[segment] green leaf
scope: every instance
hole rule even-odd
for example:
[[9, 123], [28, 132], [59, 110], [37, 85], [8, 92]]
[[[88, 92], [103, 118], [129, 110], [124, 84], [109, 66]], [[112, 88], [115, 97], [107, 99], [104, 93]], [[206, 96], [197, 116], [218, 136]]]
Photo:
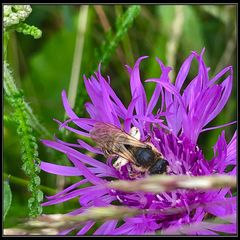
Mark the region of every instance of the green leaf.
[[12, 200], [12, 195], [9, 183], [6, 181], [4, 181], [4, 218], [5, 220], [5, 215], [6, 217], [8, 211], [10, 208]]

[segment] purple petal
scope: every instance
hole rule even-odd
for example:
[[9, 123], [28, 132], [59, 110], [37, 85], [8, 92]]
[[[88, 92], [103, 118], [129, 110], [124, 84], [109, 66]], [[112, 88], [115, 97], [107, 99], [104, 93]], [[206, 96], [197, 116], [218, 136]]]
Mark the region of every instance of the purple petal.
[[236, 145], [237, 143], [236, 130], [230, 142], [227, 147], [227, 155], [226, 160], [225, 160], [227, 165], [233, 164], [231, 165], [236, 165], [236, 159], [237, 155], [236, 151], [237, 149], [237, 145]]
[[87, 102], [86, 104], [85, 102], [85, 107], [88, 113], [92, 119], [97, 119], [97, 115], [95, 111], [95, 108], [93, 104], [89, 102]]
[[81, 195], [84, 191], [85, 193], [85, 190], [86, 188], [82, 189], [75, 190], [59, 198], [51, 200], [47, 202], [42, 203], [41, 206], [48, 206], [64, 202], [77, 197]]
[[151, 114], [158, 101], [160, 95], [162, 91], [162, 88], [160, 84], [158, 83], [157, 83], [151, 98], [148, 105], [146, 113], [146, 115]]
[[225, 124], [214, 127], [206, 128], [200, 131], [203, 132], [216, 129], [225, 127], [233, 124], [237, 123], [237, 121], [235, 121]]
[[90, 131], [92, 129], [92, 125], [96, 123], [96, 121], [92, 119], [82, 118], [78, 118], [72, 119], [73, 118], [69, 119], [64, 122], [60, 125], [60, 128], [64, 127], [68, 124], [66, 123], [72, 122], [76, 123], [74, 124], [78, 123], [78, 126], [83, 129], [87, 131]]
[[72, 119], [74, 119], [73, 122], [77, 125], [82, 128], [83, 125], [85, 121], [92, 123], [95, 121], [92, 119], [87, 119], [81, 118], [81, 122], [80, 119], [76, 114], [75, 114], [71, 108], [71, 107], [67, 99], [66, 92], [64, 89], [62, 92], [62, 99], [65, 110], [68, 116]]
[[184, 107], [184, 104], [182, 100], [181, 96], [175, 86], [170, 83], [171, 82], [160, 81], [160, 79], [152, 78], [151, 79], [147, 79], [146, 82], [156, 82], [162, 85], [166, 90], [177, 98], [180, 105]]
[[[211, 202], [207, 205], [204, 208], [205, 211], [213, 215], [221, 218], [228, 215], [234, 214], [236, 210], [236, 197], [223, 198], [222, 196], [222, 199], [219, 199], [218, 203]], [[222, 193], [223, 197], [225, 194], [223, 195]]]
[[218, 173], [223, 173], [224, 169], [225, 171], [226, 163], [227, 149], [227, 144], [225, 138], [225, 133], [223, 130], [222, 133], [218, 139], [214, 147], [214, 155], [216, 156], [214, 160], [212, 160], [215, 166], [214, 165], [215, 171], [216, 169]]
[[117, 96], [113, 90], [107, 82], [105, 81], [104, 83], [107, 90], [109, 94], [109, 95], [113, 101], [116, 111], [117, 113], [118, 111], [119, 116], [123, 118], [126, 114], [126, 110], [127, 111], [125, 107], [121, 101]]
[[105, 85], [107, 83], [103, 77], [102, 76], [100, 70], [100, 64], [99, 66], [97, 75], [100, 82], [102, 92], [103, 100], [103, 106], [106, 110], [106, 114], [108, 115], [110, 123], [111, 123], [119, 127], [120, 127], [120, 122], [118, 118], [115, 110], [110, 99], [109, 93], [108, 93], [106, 88]]
[[127, 134], [130, 130], [131, 125], [132, 121], [133, 113], [135, 105], [139, 97], [135, 97], [137, 98], [132, 98], [132, 99], [127, 110], [126, 119], [125, 117], [124, 125], [124, 129], [126, 133], [127, 131]]
[[192, 53], [184, 62], [181, 67], [176, 78], [176, 82], [175, 85], [179, 91], [180, 91], [180, 90], [182, 86], [185, 81], [190, 69], [192, 61], [194, 57], [194, 56]]
[[40, 169], [45, 171], [46, 172], [58, 175], [65, 176], [80, 176], [82, 175], [81, 171], [77, 168], [75, 167], [63, 166], [50, 163], [42, 161], [41, 161], [40, 165]]
[[118, 221], [119, 220], [109, 220], [107, 221], [100, 226], [94, 233], [93, 235], [111, 235], [113, 230], [116, 228]]
[[137, 114], [144, 115], [146, 111], [147, 105], [147, 100], [144, 88], [140, 79], [139, 67], [140, 63], [143, 59], [147, 58], [147, 56], [142, 56], [144, 57], [140, 57], [136, 62], [132, 70], [130, 78], [130, 84], [132, 96], [134, 98], [139, 97], [135, 107], [136, 109]]
[[66, 91], [64, 89], [62, 92], [62, 100], [64, 107], [65, 110], [67, 114], [70, 118], [78, 118], [78, 117], [73, 111], [67, 99]]
[[56, 199], [51, 200], [47, 202], [42, 203], [41, 205], [44, 206], [48, 206], [64, 202], [74, 198], [78, 197], [82, 195], [88, 194], [92, 195], [91, 194], [97, 191], [101, 191], [102, 187], [103, 186], [97, 185], [99, 186], [93, 186], [87, 187], [80, 189], [79, 189], [72, 191], [69, 193]]
[[75, 216], [81, 213], [83, 213], [84, 210], [81, 208], [79, 208], [77, 209], [65, 214], [66, 215]]
[[196, 52], [192, 52], [194, 56], [195, 56], [199, 63], [199, 68], [198, 72], [199, 84], [202, 86], [207, 86], [208, 82], [209, 82], [208, 75], [208, 70], [203, 60], [203, 56], [205, 49], [206, 48], [203, 48], [201, 53], [199, 56]]
[[[105, 188], [106, 189], [99, 189], [91, 192], [91, 194], [85, 194], [82, 196], [81, 196], [80, 200], [80, 204], [85, 207], [94, 206], [92, 205], [96, 206], [100, 206], [95, 204], [95, 201], [101, 201], [101, 198], [106, 194], [110, 191], [109, 190]], [[105, 204], [102, 206], [106, 206], [106, 202]], [[113, 199], [115, 199], [114, 197]]]
[[[172, 116], [168, 116], [166, 117], [168, 124], [169, 128], [171, 128], [173, 133], [176, 135], [180, 129], [182, 121], [182, 117], [188, 118], [187, 117], [186, 112], [182, 98], [176, 87], [169, 82], [165, 81], [160, 81], [160, 79], [157, 79], [154, 78], [146, 80], [146, 82], [151, 82], [149, 81], [157, 82], [163, 86], [166, 90], [165, 97], [166, 102], [166, 106], [169, 108], [168, 111], [173, 114]], [[171, 97], [174, 96], [174, 99]], [[171, 108], [170, 106], [171, 104]]]
[[83, 235], [89, 231], [95, 223], [95, 221], [90, 220], [85, 223], [85, 224], [77, 234], [78, 235]]
[[125, 66], [127, 70], [129, 75], [131, 75], [132, 71], [132, 68], [130, 66], [126, 65]]
[[[79, 130], [77, 130], [73, 128], [66, 126], [63, 125], [64, 128], [68, 130], [76, 133], [83, 136], [90, 137], [90, 134]], [[54, 122], [55, 120], [58, 124], [62, 124], [63, 123], [58, 120], [54, 119]]]
[[232, 224], [218, 224], [211, 226], [211, 230], [218, 231], [218, 232], [227, 233], [236, 234], [237, 232], [237, 228], [236, 223]]
[[[162, 96], [163, 94], [161, 84], [157, 83], [154, 91], [148, 105], [146, 115], [149, 115], [147, 114], [152, 113], [152, 111], [156, 105], [159, 98], [160, 93], [162, 92]], [[162, 73], [160, 79], [160, 81], [167, 81], [168, 79], [168, 75], [171, 69], [170, 67], [165, 67], [163, 63], [158, 59], [157, 60], [160, 66]], [[162, 99], [162, 105], [163, 103], [163, 97]]]
[[213, 84], [219, 79], [227, 72], [230, 70], [231, 72], [232, 66], [228, 66], [230, 67], [227, 67], [222, 70], [214, 77], [209, 81], [208, 86], [211, 86]]
[[42, 143], [52, 148], [64, 153], [64, 154], [72, 156], [79, 160], [83, 162], [91, 165], [97, 168], [102, 169], [108, 170], [111, 173], [113, 173], [112, 169], [105, 164], [92, 158], [73, 149], [58, 143], [53, 141], [47, 140], [42, 140]]
[[111, 233], [114, 235], [129, 235], [129, 233], [134, 227], [135, 226], [131, 223], [124, 223], [124, 224], [117, 228]]
[[77, 187], [78, 187], [83, 184], [87, 183], [88, 181], [89, 180], [85, 179], [83, 180], [82, 180], [68, 187], [62, 191], [61, 191], [54, 195], [50, 196], [46, 196], [47, 199], [50, 200], [60, 197], [65, 194], [71, 191]]
[[80, 144], [76, 144], [63, 141], [54, 136], [54, 138], [56, 141], [57, 142], [64, 145], [71, 147], [80, 148], [82, 148]]
[[148, 117], [135, 115], [134, 117], [133, 115], [133, 118], [145, 121], [145, 122], [149, 122], [158, 124], [163, 128], [169, 131], [170, 130], [169, 127], [168, 127], [162, 123], [163, 121], [164, 120], [156, 119], [152, 119]]
[[232, 88], [232, 78], [233, 74], [232, 69], [231, 67], [231, 75], [220, 85], [223, 87], [222, 96], [218, 103], [218, 105], [215, 109], [209, 116], [207, 120], [207, 124], [209, 122], [217, 116], [222, 110], [225, 105], [226, 104], [231, 92]]
[[85, 142], [79, 139], [77, 140], [80, 146], [85, 149], [96, 154], [100, 154], [103, 155], [103, 152], [95, 147], [91, 146]]
[[105, 96], [102, 94], [101, 90], [102, 89], [98, 90], [99, 84], [96, 80], [96, 83], [94, 84], [89, 80], [85, 79], [85, 84], [89, 97], [90, 97], [94, 107], [95, 115], [96, 116], [95, 120], [106, 122], [112, 121], [108, 109], [105, 109], [103, 105], [103, 101]]
[[67, 229], [59, 232], [59, 235], [66, 235], [75, 229], [75, 227], [72, 228], [68, 229]]
[[77, 159], [70, 155], [66, 154], [68, 157], [73, 163], [82, 173], [82, 176], [83, 174], [85, 178], [89, 180], [89, 182], [90, 182], [96, 185], [105, 183], [105, 181], [91, 173], [88, 168]]

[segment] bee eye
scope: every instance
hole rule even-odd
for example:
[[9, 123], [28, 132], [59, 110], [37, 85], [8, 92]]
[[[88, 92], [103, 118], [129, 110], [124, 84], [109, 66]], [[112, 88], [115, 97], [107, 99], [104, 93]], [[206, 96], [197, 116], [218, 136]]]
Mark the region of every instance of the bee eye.
[[146, 167], [150, 166], [154, 158], [154, 154], [152, 150], [148, 148], [144, 149], [146, 148], [140, 148], [136, 151], [135, 156], [135, 157], [137, 161], [137, 163], [144, 167]]
[[167, 169], [167, 167], [169, 164], [165, 159], [161, 159], [161, 157], [149, 170], [150, 175], [157, 174], [161, 174], [166, 173]]

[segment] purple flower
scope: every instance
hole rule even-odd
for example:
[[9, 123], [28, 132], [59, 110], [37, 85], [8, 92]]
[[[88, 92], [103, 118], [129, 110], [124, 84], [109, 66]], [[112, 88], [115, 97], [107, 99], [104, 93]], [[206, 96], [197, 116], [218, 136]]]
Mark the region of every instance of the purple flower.
[[[58, 121], [61, 127], [85, 137], [90, 137], [90, 132], [96, 122], [109, 123], [129, 133], [132, 127], [137, 127], [140, 131], [140, 136], [142, 141], [148, 140], [162, 153], [169, 163], [169, 175], [179, 175], [183, 174], [193, 176], [217, 174], [236, 175], [236, 132], [228, 144], [225, 139], [225, 131], [221, 133], [214, 147], [214, 156], [212, 160], [206, 160], [202, 151], [198, 145], [198, 139], [200, 134], [205, 131], [211, 131], [217, 127], [203, 128], [219, 114], [227, 102], [232, 88], [233, 74], [231, 66], [225, 68], [210, 80], [208, 74], [209, 69], [205, 65], [202, 52], [199, 56], [196, 52], [192, 52], [182, 65], [176, 78], [175, 84], [171, 83], [168, 74], [172, 70], [157, 59], [162, 73], [160, 77], [146, 80], [145, 82], [156, 82], [156, 87], [148, 103], [146, 95], [139, 73], [139, 64], [146, 56], [138, 59], [133, 68], [127, 67], [130, 77], [131, 101], [126, 108], [111, 87], [109, 76], [107, 80], [101, 75], [100, 68], [90, 79], [84, 78], [85, 85], [91, 101], [85, 104], [86, 109], [90, 116], [89, 118], [79, 118], [73, 111], [69, 105], [65, 91], [62, 92], [63, 105], [70, 120], [63, 123]], [[81, 176], [85, 178], [53, 196], [47, 197], [48, 201], [41, 205], [47, 206], [64, 202], [74, 198], [79, 198], [79, 208], [68, 214], [73, 215], [80, 214], [87, 208], [98, 206], [108, 206], [117, 202], [122, 205], [135, 208], [154, 210], [134, 217], [124, 218], [124, 222], [120, 226], [117, 220], [110, 220], [103, 223], [93, 234], [99, 235], [138, 235], [160, 233], [171, 233], [172, 229], [177, 229], [186, 224], [194, 224], [203, 222], [207, 217], [216, 216], [220, 218], [236, 214], [236, 198], [232, 193], [230, 188], [225, 188], [218, 190], [188, 190], [182, 189], [156, 194], [139, 192], [129, 193], [102, 187], [109, 176], [113, 179], [130, 179], [129, 172], [130, 162], [117, 169], [113, 166], [112, 159], [106, 159], [105, 163], [80, 152], [84, 149], [98, 155], [104, 155], [101, 150], [79, 139], [73, 144], [56, 139], [56, 141], [45, 140], [41, 141], [47, 146], [65, 154], [73, 166], [62, 166], [41, 161], [41, 169], [49, 173], [65, 176]], [[215, 235], [218, 231], [232, 234], [236, 234], [236, 221], [225, 224], [213, 224], [206, 227], [195, 228], [181, 233], [196, 235]], [[186, 81], [193, 59], [198, 61], [198, 72], [195, 78], [188, 83]], [[90, 219], [84, 226], [79, 226], [78, 236], [84, 234], [96, 223]], [[181, 209], [180, 213], [172, 214], [167, 214], [172, 209]], [[77, 130], [67, 125], [71, 121], [77, 126]], [[86, 183], [92, 184], [87, 187], [77, 188]], [[228, 75], [222, 82], [217, 82], [221, 77]], [[160, 99], [161, 105], [157, 109], [157, 104]], [[229, 123], [218, 127], [222, 127], [233, 123]], [[232, 166], [230, 170], [226, 170], [228, 166]]]

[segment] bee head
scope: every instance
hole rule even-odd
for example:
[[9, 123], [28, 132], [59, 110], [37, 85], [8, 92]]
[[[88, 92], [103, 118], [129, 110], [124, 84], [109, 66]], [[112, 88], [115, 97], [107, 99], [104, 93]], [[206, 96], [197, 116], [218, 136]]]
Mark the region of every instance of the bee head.
[[150, 175], [157, 174], [162, 174], [167, 172], [167, 166], [170, 164], [167, 162], [168, 161], [162, 158], [158, 159], [155, 163], [155, 164], [152, 165], [149, 170]]

